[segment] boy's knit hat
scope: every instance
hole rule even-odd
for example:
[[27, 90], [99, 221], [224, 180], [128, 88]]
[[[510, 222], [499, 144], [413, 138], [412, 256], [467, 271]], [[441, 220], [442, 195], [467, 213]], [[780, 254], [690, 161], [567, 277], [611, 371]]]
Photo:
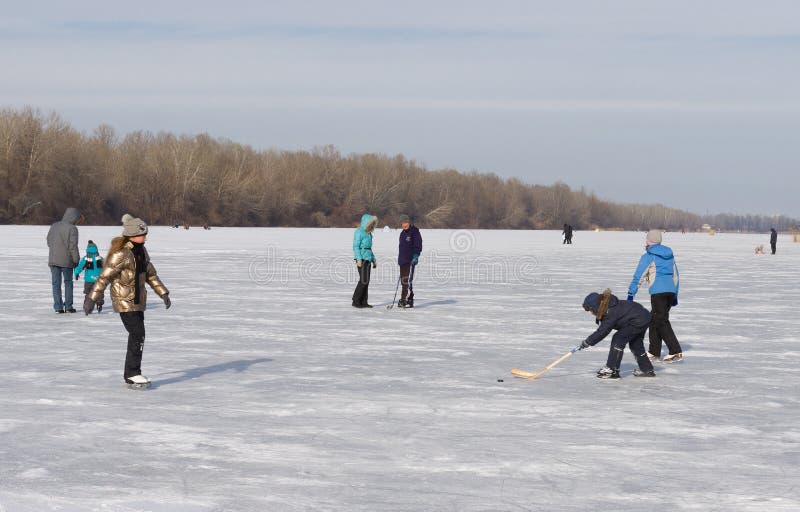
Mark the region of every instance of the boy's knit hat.
[[406, 214], [402, 214], [399, 216], [399, 220], [400, 224], [407, 222], [411, 223], [410, 222], [410, 217]]
[[647, 244], [662, 244], [662, 231], [660, 230], [654, 229], [647, 232], [646, 240]]
[[128, 237], [134, 237], [148, 234], [148, 229], [147, 224], [142, 219], [133, 217], [132, 215], [125, 213], [122, 218], [123, 228], [122, 235]]

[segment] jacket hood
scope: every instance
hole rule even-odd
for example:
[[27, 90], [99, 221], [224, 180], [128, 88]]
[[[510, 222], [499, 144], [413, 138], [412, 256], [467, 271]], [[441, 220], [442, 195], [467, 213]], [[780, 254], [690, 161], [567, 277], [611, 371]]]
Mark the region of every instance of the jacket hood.
[[80, 212], [75, 208], [71, 207], [67, 208], [62, 218], [62, 221], [67, 222], [71, 224], [76, 224], [80, 217]]
[[[587, 309], [592, 311], [597, 312], [599, 308], [602, 295], [596, 292], [592, 292], [585, 297], [583, 304], [584, 309]], [[609, 300], [608, 307], [613, 307], [617, 305], [619, 301], [615, 295], [611, 294]]]
[[366, 213], [361, 218], [360, 230], [361, 229], [365, 231], [372, 223], [373, 227], [377, 224], [378, 219], [376, 216]]
[[648, 245], [646, 252], [664, 259], [670, 259], [674, 257], [672, 251], [669, 247], [659, 244]]

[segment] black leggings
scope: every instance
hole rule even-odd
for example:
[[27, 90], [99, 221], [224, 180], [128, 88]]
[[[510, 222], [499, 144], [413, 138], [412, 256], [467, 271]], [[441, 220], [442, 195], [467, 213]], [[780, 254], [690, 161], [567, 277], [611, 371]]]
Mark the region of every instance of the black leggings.
[[141, 373], [141, 362], [145, 337], [144, 314], [141, 310], [137, 312], [126, 312], [120, 313], [120, 317], [126, 329], [129, 334], [127, 348], [124, 371], [124, 380]]
[[352, 303], [355, 306], [363, 306], [368, 304], [368, 289], [370, 281], [372, 261], [362, 260], [362, 266], [358, 267], [359, 277], [359, 281], [353, 294]]

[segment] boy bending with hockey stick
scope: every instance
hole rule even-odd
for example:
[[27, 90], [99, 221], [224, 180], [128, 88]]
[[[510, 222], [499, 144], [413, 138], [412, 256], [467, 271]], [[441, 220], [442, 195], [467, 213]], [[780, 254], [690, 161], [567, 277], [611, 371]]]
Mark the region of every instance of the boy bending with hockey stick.
[[617, 330], [612, 339], [606, 366], [597, 372], [597, 377], [603, 379], [620, 379], [619, 370], [625, 347], [629, 346], [637, 361], [639, 369], [634, 371], [634, 375], [640, 377], [655, 377], [653, 366], [648, 357], [643, 343], [644, 335], [648, 328], [650, 321], [650, 314], [641, 304], [631, 301], [621, 301], [607, 289], [601, 294], [591, 293], [584, 299], [583, 308], [594, 315], [599, 328], [582, 342], [579, 349], [595, 345], [605, 338], [613, 329]]

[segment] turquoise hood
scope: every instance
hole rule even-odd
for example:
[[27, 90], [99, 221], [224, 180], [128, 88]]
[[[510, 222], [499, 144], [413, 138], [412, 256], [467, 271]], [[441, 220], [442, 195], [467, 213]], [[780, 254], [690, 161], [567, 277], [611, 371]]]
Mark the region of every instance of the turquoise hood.
[[[366, 213], [361, 218], [360, 227], [354, 231], [353, 247], [354, 259], [359, 260], [376, 261], [375, 255], [372, 251], [372, 234], [370, 231], [373, 230], [378, 220], [376, 216]], [[371, 225], [373, 227], [368, 232]]]

